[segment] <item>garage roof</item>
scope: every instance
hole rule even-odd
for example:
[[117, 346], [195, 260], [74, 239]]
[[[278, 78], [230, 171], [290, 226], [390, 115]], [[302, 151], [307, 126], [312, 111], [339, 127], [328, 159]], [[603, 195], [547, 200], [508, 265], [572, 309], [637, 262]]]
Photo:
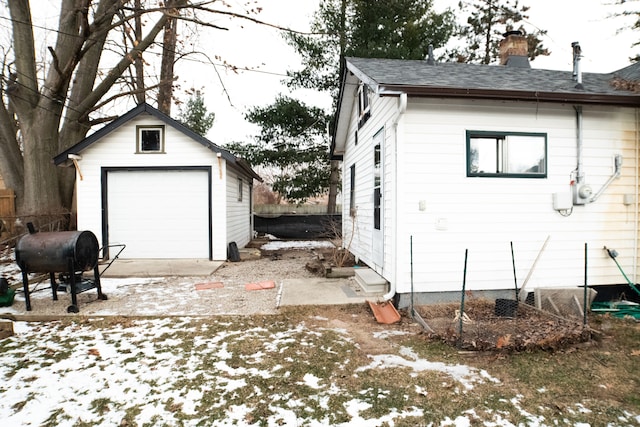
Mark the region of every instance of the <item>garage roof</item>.
[[59, 166], [69, 166], [73, 163], [69, 160], [69, 154], [79, 155], [87, 148], [107, 135], [141, 114], [147, 113], [153, 116], [186, 135], [201, 144], [215, 153], [220, 154], [230, 165], [235, 166], [243, 171], [249, 176], [257, 180], [262, 181], [260, 177], [251, 167], [246, 160], [236, 156], [193, 131], [179, 122], [146, 103], [142, 103], [89, 136], [53, 158], [55, 164]]

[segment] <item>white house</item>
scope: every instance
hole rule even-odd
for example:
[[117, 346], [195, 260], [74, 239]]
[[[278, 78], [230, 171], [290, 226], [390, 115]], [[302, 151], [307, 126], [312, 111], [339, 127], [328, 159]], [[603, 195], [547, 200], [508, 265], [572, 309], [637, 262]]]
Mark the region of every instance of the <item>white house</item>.
[[127, 245], [120, 258], [185, 258], [225, 260], [230, 242], [235, 242], [238, 247], [246, 245], [252, 237], [251, 197], [253, 179], [261, 180], [246, 162], [194, 132], [147, 104], [141, 104], [54, 158], [55, 165], [76, 167], [77, 226], [79, 230], [91, 230], [97, 237], [107, 259], [110, 255], [109, 247], [118, 244]]
[[[389, 282], [388, 298], [394, 296], [400, 306], [406, 305], [412, 288], [418, 301], [434, 301], [461, 292], [464, 276], [467, 290], [488, 296], [512, 295], [515, 286], [528, 288], [584, 285], [585, 277], [589, 286], [627, 283], [603, 247], [614, 248], [619, 254], [617, 260], [631, 281], [637, 282], [638, 269], [639, 219], [638, 215], [640, 94], [632, 90], [640, 77], [640, 63], [608, 74], [583, 73], [580, 69], [580, 46], [574, 44], [574, 70], [558, 71], [531, 69], [526, 54], [526, 40], [516, 33], [503, 40], [501, 66], [435, 62], [432, 57], [422, 60], [405, 60], [346, 58], [332, 144], [332, 157], [343, 161], [343, 242], [354, 255]], [[466, 250], [468, 254], [466, 277], [463, 270]]]

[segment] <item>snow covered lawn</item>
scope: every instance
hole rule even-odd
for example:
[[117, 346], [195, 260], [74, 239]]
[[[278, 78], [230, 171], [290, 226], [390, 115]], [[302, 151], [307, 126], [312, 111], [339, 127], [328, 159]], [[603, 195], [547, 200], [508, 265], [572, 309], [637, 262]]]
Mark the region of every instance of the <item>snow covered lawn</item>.
[[[84, 320], [80, 319], [42, 323], [14, 322], [16, 335], [0, 341], [0, 417], [3, 426], [300, 426], [471, 426], [534, 426], [557, 425], [551, 415], [559, 415], [552, 409], [526, 406], [523, 397], [489, 372], [459, 363], [431, 362], [424, 357], [428, 344], [411, 333], [398, 330], [385, 333], [365, 331], [374, 346], [377, 341], [384, 351], [368, 354], [362, 350], [349, 329], [320, 315], [265, 316], [193, 318], [179, 317], [141, 319], [121, 318]], [[555, 419], [563, 425], [587, 426], [593, 411], [580, 403]], [[639, 425], [640, 416], [621, 411], [609, 425]]]

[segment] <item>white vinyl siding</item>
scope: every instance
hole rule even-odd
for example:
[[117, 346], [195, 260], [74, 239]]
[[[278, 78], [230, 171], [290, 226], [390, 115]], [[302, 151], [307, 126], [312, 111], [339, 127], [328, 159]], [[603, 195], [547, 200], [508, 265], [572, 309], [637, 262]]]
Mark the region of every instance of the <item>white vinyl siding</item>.
[[[587, 106], [583, 107], [583, 169], [588, 184], [597, 192], [614, 173], [614, 156], [623, 155], [622, 175], [612, 183], [594, 203], [575, 207], [568, 217], [553, 210], [552, 194], [571, 192], [570, 183], [577, 165], [576, 112], [572, 105], [497, 101], [449, 100], [430, 98], [409, 99], [406, 112], [398, 116], [398, 99], [393, 97], [371, 97], [371, 118], [358, 130], [357, 105], [353, 108], [343, 160], [343, 188], [351, 188], [349, 167], [355, 164], [356, 176], [354, 199], [356, 209], [355, 224], [349, 215], [343, 215], [343, 240], [355, 256], [395, 284], [398, 292], [405, 293], [411, 290], [410, 265], [414, 266], [413, 282], [415, 292], [459, 291], [462, 287], [464, 254], [468, 248], [467, 288], [471, 290], [513, 289], [515, 285], [510, 245], [513, 241], [517, 284], [521, 287], [548, 235], [550, 240], [527, 284], [530, 289], [541, 286], [578, 286], [584, 283], [584, 247], [588, 245], [588, 283], [592, 285], [626, 283], [615, 264], [603, 250], [604, 246], [615, 248], [620, 254], [617, 259], [633, 281], [637, 275], [638, 251], [638, 203], [624, 205], [624, 195], [637, 196], [636, 111], [630, 108]], [[531, 179], [504, 177], [497, 180], [466, 176], [466, 131], [545, 134], [547, 139], [546, 177]], [[373, 180], [372, 138], [379, 129], [385, 129], [384, 160], [384, 266], [372, 264]], [[343, 204], [350, 203], [349, 192], [344, 191]], [[413, 242], [413, 260], [410, 255], [412, 238]]]
[[[572, 105], [533, 104], [513, 102], [463, 101], [421, 99], [410, 101], [404, 120], [403, 144], [399, 144], [400, 188], [398, 212], [404, 213], [398, 224], [399, 263], [405, 266], [397, 283], [399, 292], [409, 292], [409, 238], [413, 235], [414, 283], [420, 292], [452, 291], [461, 289], [464, 252], [468, 249], [467, 289], [507, 289], [515, 287], [509, 245], [513, 241], [518, 283], [522, 284], [547, 236], [552, 236], [527, 286], [577, 286], [584, 282], [584, 243], [589, 247], [589, 285], [625, 283], [615, 265], [603, 250], [604, 246], [615, 248], [621, 254], [618, 259], [629, 274], [635, 274], [637, 220], [635, 207], [622, 204], [624, 194], [636, 194], [635, 111], [631, 109], [585, 106], [583, 122], [583, 167], [589, 184], [597, 191], [613, 173], [613, 157], [621, 153], [624, 158], [621, 178], [614, 181], [595, 203], [574, 207], [571, 216], [564, 217], [552, 209], [552, 193], [570, 192], [571, 173], [576, 169], [576, 116]], [[548, 139], [547, 178], [527, 180], [515, 178], [489, 179], [467, 178], [465, 163], [465, 135], [467, 130], [546, 133]]]
[[[235, 242], [239, 247], [243, 247], [251, 240], [252, 228], [250, 199], [251, 201], [249, 183], [248, 179], [240, 179], [234, 171], [227, 169], [227, 204], [228, 208], [227, 227], [227, 242]], [[242, 191], [243, 197], [239, 201], [239, 183], [242, 183]]]
[[[392, 116], [397, 104], [397, 98], [381, 98], [373, 96], [370, 99], [370, 116], [364, 125], [358, 129], [357, 103], [354, 105], [345, 153], [342, 173], [345, 180], [342, 188], [350, 189], [350, 166], [355, 164], [356, 182], [354, 194], [355, 216], [343, 215], [343, 242], [350, 242], [349, 249], [359, 259], [389, 280], [393, 277], [395, 256], [394, 255], [394, 221], [392, 217], [396, 195], [393, 190], [395, 186], [390, 180], [394, 173], [393, 154], [395, 150], [392, 146], [395, 133]], [[382, 203], [383, 209], [381, 221], [384, 244], [383, 265], [375, 265], [373, 251], [374, 210], [373, 205], [374, 171], [373, 136], [381, 130], [384, 134], [382, 166], [384, 173], [382, 178], [383, 199]], [[351, 196], [349, 191], [343, 191], [343, 206], [349, 206], [351, 200], [345, 199]], [[357, 129], [357, 145], [355, 133]]]

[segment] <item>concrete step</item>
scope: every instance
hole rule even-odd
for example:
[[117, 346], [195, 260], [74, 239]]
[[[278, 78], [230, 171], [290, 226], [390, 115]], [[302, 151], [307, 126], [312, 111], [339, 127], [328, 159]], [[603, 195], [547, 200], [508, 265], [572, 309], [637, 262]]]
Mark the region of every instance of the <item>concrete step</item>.
[[373, 270], [369, 268], [355, 268], [355, 281], [365, 293], [383, 293], [387, 291], [387, 287], [388, 283], [384, 278], [379, 275]]

